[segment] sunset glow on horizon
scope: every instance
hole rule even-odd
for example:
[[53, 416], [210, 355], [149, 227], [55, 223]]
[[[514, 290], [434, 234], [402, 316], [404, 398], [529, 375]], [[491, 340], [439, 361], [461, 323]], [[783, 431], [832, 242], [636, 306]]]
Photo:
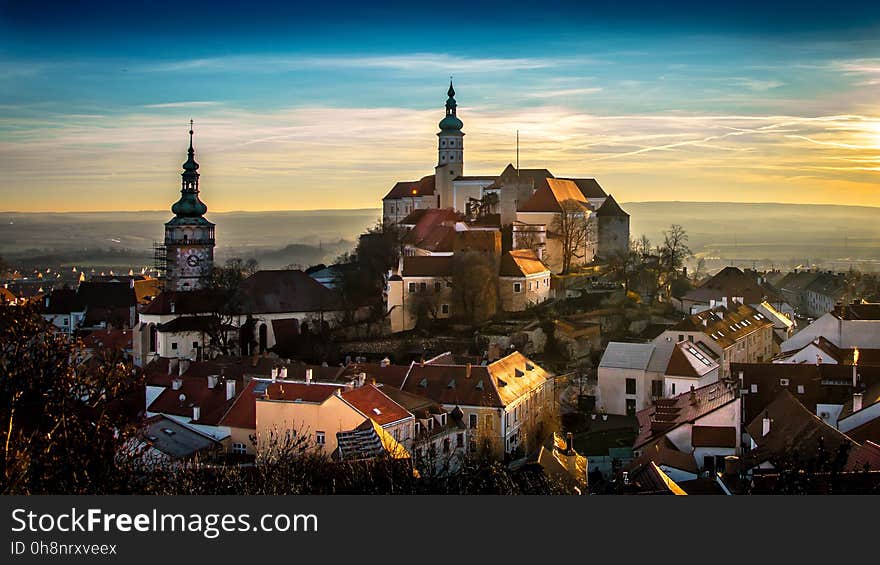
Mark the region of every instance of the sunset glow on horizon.
[[[519, 130], [521, 166], [547, 168], [557, 176], [593, 176], [620, 202], [660, 200], [811, 203], [880, 206], [880, 43], [876, 18], [862, 16], [818, 32], [815, 22], [802, 22], [784, 33], [746, 24], [728, 30], [696, 21], [671, 29], [641, 21], [627, 23], [611, 14], [593, 22], [550, 11], [544, 24], [523, 26], [513, 45], [504, 39], [504, 25], [481, 30], [479, 13], [451, 29], [426, 12], [425, 28], [402, 38], [400, 30], [413, 28], [410, 19], [386, 19], [383, 24], [319, 18], [323, 35], [298, 23], [272, 25], [263, 36], [236, 37], [232, 21], [181, 24], [186, 40], [146, 24], [100, 37], [89, 19], [72, 31], [60, 19], [40, 22], [23, 8], [3, 5], [0, 22], [0, 209], [8, 211], [164, 210], [174, 201], [187, 146], [189, 119], [195, 120], [195, 150], [201, 168], [203, 197], [210, 211], [357, 208], [375, 208], [394, 183], [432, 174], [436, 159], [436, 135], [450, 75], [454, 76], [465, 140], [465, 175], [495, 175], [516, 159], [516, 134]], [[61, 30], [44, 41], [43, 28]]]

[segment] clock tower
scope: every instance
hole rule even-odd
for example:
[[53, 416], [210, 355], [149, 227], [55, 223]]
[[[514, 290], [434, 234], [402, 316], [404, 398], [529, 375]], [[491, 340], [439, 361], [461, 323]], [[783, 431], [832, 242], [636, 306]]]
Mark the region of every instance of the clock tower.
[[187, 160], [183, 165], [181, 196], [171, 209], [176, 216], [165, 224], [166, 274], [165, 289], [173, 291], [185, 291], [204, 288], [208, 285], [213, 267], [213, 258], [215, 242], [215, 225], [203, 217], [208, 208], [199, 198], [199, 166], [194, 157], [192, 120], [189, 135], [190, 143]]

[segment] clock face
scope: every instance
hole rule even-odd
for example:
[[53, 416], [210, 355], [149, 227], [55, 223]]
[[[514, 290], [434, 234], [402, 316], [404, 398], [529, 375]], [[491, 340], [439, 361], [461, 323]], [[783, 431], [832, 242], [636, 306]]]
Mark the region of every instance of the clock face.
[[198, 267], [200, 264], [201, 260], [199, 256], [193, 253], [193, 254], [188, 255], [187, 260], [186, 258], [187, 264], [191, 267]]

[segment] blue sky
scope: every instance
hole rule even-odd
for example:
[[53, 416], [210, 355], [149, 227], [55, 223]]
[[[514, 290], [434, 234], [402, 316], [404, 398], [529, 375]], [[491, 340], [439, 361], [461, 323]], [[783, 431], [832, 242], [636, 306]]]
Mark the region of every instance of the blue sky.
[[392, 184], [431, 173], [436, 160], [435, 135], [449, 76], [453, 74], [466, 135], [466, 173], [495, 174], [513, 159], [515, 131], [521, 131], [523, 166], [546, 166], [560, 175], [594, 176], [620, 200], [783, 201], [880, 205], [877, 176], [880, 165], [880, 9], [865, 4], [830, 13], [825, 2], [707, 4], [692, 2], [612, 3], [555, 2], [453, 3], [414, 7], [412, 2], [294, 4], [279, 2], [89, 2], [81, 4], [0, 1], [0, 210], [161, 209], [174, 201], [190, 117], [196, 120], [198, 159], [202, 165], [204, 198], [212, 210], [375, 207]]

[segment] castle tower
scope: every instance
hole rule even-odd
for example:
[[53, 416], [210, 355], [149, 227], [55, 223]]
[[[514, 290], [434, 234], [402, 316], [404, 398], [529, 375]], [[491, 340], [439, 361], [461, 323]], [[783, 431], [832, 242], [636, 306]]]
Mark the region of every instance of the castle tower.
[[440, 208], [448, 208], [453, 207], [452, 180], [464, 174], [464, 165], [462, 121], [457, 117], [457, 105], [452, 81], [450, 81], [446, 106], [446, 114], [439, 124], [440, 130], [438, 134], [438, 163], [435, 169], [435, 184]]
[[170, 209], [176, 216], [165, 224], [165, 241], [167, 267], [165, 287], [168, 291], [187, 291], [206, 287], [210, 280], [213, 267], [215, 225], [203, 217], [208, 208], [199, 198], [199, 166], [194, 158], [192, 120], [187, 161], [183, 165], [181, 197]]

